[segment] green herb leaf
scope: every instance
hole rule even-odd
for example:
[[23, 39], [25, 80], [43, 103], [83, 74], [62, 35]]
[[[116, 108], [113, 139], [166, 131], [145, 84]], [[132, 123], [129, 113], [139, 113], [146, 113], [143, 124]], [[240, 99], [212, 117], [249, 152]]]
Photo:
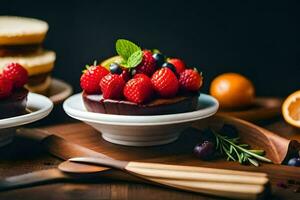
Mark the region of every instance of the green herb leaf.
[[263, 155], [265, 154], [265, 151], [263, 150], [248, 150], [251, 152], [262, 156]]
[[239, 146], [241, 147], [248, 148], [250, 146], [247, 144], [240, 144]]
[[135, 52], [128, 58], [126, 65], [125, 63], [125, 67], [129, 68], [133, 68], [140, 64], [142, 60], [143, 56], [143, 52], [140, 50], [139, 50]]
[[257, 160], [249, 158], [248, 157], [248, 161], [252, 164], [257, 167], [259, 166], [259, 162], [258, 164]]
[[154, 54], [157, 53], [161, 53], [161, 51], [157, 49], [152, 49], [152, 53]]
[[233, 146], [230, 146], [229, 153], [232, 154], [233, 152]]
[[238, 160], [242, 165], [243, 161], [242, 158], [234, 146], [233, 148], [238, 158]]
[[265, 151], [261, 150], [257, 150], [245, 149], [250, 146], [246, 144], [238, 144], [239, 138], [229, 138], [229, 137], [218, 134], [215, 130], [211, 130], [212, 133], [215, 137], [216, 143], [217, 141], [216, 149], [220, 151], [221, 153], [227, 157], [227, 160], [239, 161], [242, 164], [246, 163], [250, 163], [254, 165], [255, 166], [259, 166], [258, 160], [261, 161], [268, 162], [272, 162], [271, 160], [263, 156]]
[[141, 51], [141, 48], [132, 42], [128, 40], [122, 39], [118, 39], [116, 43], [116, 50], [119, 55], [126, 61], [128, 60], [131, 55], [137, 51]]
[[216, 139], [216, 149], [220, 148], [219, 147], [219, 138], [218, 137], [214, 138]]
[[238, 137], [236, 138], [232, 138], [232, 140], [231, 138], [232, 142], [237, 143], [238, 143], [238, 142], [240, 138]]

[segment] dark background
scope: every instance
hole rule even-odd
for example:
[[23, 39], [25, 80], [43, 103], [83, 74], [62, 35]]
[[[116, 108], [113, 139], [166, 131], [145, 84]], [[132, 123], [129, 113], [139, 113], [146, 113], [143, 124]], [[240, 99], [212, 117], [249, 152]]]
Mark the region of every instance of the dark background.
[[0, 9], [0, 15], [13, 15], [33, 17], [45, 20], [49, 23], [50, 27], [44, 46], [57, 52], [57, 61], [53, 76], [62, 79], [72, 84], [76, 92], [80, 92], [79, 83], [79, 77], [85, 64], [92, 63], [95, 59], [100, 60], [115, 54], [114, 45], [116, 38], [127, 38], [146, 48], [158, 48], [165, 54], [184, 59], [189, 66], [195, 66], [205, 73], [205, 84], [204, 88], [206, 92], [213, 77], [221, 73], [231, 71], [241, 73], [250, 78], [256, 86], [258, 95], [266, 95], [285, 96], [294, 91], [300, 89], [299, 84], [300, 67], [299, 58], [299, 39], [300, 35], [299, 20], [300, 15], [298, 3], [289, 1], [200, 1], [114, 1], [41, 1], [29, 1], [1, 0]]

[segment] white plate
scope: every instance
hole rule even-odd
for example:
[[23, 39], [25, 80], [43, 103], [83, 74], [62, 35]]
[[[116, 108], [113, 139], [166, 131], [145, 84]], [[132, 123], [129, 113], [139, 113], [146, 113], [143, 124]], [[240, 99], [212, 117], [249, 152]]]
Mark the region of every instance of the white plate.
[[90, 125], [102, 133], [102, 137], [109, 142], [132, 146], [148, 146], [168, 143], [177, 139], [181, 131], [191, 125], [194, 121], [206, 118], [216, 113], [218, 109], [219, 105], [217, 100], [209, 95], [203, 94], [199, 95], [199, 108], [195, 111], [176, 114], [143, 116], [123, 115], [116, 115], [96, 113], [86, 111], [82, 99], [82, 94], [80, 93], [70, 97], [64, 102], [63, 107], [66, 113], [73, 118], [80, 120]]
[[48, 97], [49, 97], [51, 101], [55, 104], [59, 104], [71, 95], [73, 91], [72, 86], [67, 83], [61, 80], [53, 78], [50, 86], [49, 93]]
[[12, 137], [14, 132], [12, 128], [37, 121], [47, 116], [51, 111], [53, 107], [53, 104], [51, 100], [44, 96], [37, 94], [33, 93], [29, 93], [28, 95], [27, 108], [30, 112], [27, 114], [22, 115], [9, 118], [1, 119], [0, 120], [0, 146], [2, 146], [12, 140]]

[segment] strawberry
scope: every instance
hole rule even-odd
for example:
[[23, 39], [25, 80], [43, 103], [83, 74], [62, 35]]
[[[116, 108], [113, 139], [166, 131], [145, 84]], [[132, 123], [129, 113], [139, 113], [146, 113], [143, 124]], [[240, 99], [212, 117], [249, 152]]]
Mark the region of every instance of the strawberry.
[[12, 92], [13, 88], [13, 82], [10, 80], [1, 75], [0, 76], [0, 99], [3, 99], [10, 96]]
[[101, 93], [101, 91], [99, 85], [100, 82], [103, 77], [109, 73], [109, 72], [106, 68], [99, 65], [97, 66], [94, 65], [94, 66], [87, 67], [86, 71], [85, 69], [80, 79], [80, 85], [81, 87], [86, 93], [91, 94]]
[[150, 100], [152, 96], [153, 92], [153, 88], [152, 86], [151, 79], [147, 76], [143, 74], [136, 74], [134, 78], [128, 81], [125, 86], [123, 92], [126, 99], [132, 102], [140, 104]]
[[121, 99], [123, 93], [123, 89], [125, 85], [125, 81], [124, 80], [120, 75], [110, 73], [105, 76], [104, 76], [100, 82], [100, 86], [103, 94], [103, 98], [108, 99]]
[[149, 77], [144, 74], [135, 74], [133, 78], [146, 78], [144, 79], [149, 78]]
[[13, 87], [18, 88], [20, 88], [24, 86], [28, 81], [28, 73], [26, 69], [24, 67], [17, 63], [11, 63], [4, 67], [3, 72], [3, 77], [4, 77], [12, 81], [13, 85]]
[[176, 69], [177, 73], [179, 74], [185, 70], [186, 66], [184, 62], [180, 59], [176, 58], [170, 58], [172, 59], [168, 59], [168, 63], [174, 64], [173, 65]]
[[175, 96], [177, 92], [179, 87], [179, 83], [177, 78], [175, 74], [168, 68], [161, 68], [154, 73], [151, 79], [151, 81], [155, 91], [162, 97], [169, 98]]
[[138, 73], [142, 73], [148, 75], [150, 77], [155, 72], [156, 68], [156, 62], [154, 58], [152, 56], [152, 52], [148, 50], [143, 50], [143, 58], [140, 64], [135, 68], [137, 74]]
[[179, 82], [181, 90], [182, 89], [186, 91], [198, 91], [202, 85], [202, 80], [203, 78], [201, 74], [200, 75], [196, 69], [185, 69], [180, 75]]

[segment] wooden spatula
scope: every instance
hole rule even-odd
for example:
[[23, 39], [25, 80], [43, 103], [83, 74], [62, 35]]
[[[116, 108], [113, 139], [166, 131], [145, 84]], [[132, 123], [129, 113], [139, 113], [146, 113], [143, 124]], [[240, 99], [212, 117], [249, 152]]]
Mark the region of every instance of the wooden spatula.
[[[108, 158], [84, 157], [70, 158], [69, 161], [90, 164], [105, 166], [121, 170], [143, 179], [148, 182], [156, 184], [163, 185], [179, 189], [207, 194], [211, 194], [223, 197], [242, 199], [258, 199], [266, 195], [268, 191], [269, 181], [265, 173], [259, 173], [239, 171], [209, 168], [160, 164], [156, 163], [134, 162], [122, 161]], [[62, 171], [64, 169], [59, 167]]]
[[207, 127], [211, 128], [215, 130], [220, 130], [224, 124], [232, 125], [238, 130], [241, 141], [248, 144], [253, 148], [262, 149], [264, 150], [266, 154], [265, 156], [271, 160], [275, 164], [282, 164], [286, 162], [291, 156], [296, 154], [300, 149], [300, 142], [293, 140], [289, 140], [278, 135], [254, 124], [237, 118], [225, 116], [225, 115], [216, 114], [216, 115], [196, 122], [194, 125], [195, 128], [206, 129]]

